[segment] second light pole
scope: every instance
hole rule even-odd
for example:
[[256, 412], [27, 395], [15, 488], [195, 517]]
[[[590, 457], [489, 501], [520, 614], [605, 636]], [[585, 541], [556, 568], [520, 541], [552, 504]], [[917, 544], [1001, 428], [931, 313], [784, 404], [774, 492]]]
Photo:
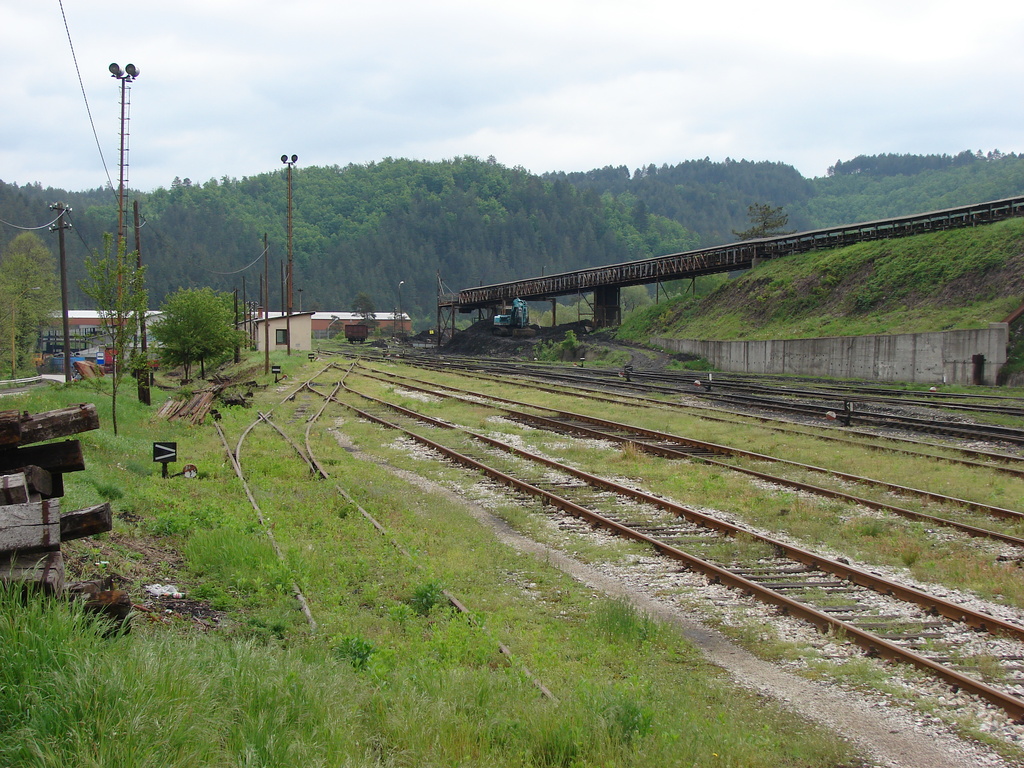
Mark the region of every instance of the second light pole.
[[399, 311], [399, 336], [404, 335], [404, 314], [402, 306], [402, 285], [404, 285], [404, 280], [399, 282], [398, 287]]
[[290, 315], [292, 314], [293, 300], [293, 227], [292, 204], [292, 168], [299, 158], [294, 154], [290, 156], [282, 155], [281, 160], [287, 167], [287, 262], [286, 285], [286, 334], [287, 354], [291, 355]]

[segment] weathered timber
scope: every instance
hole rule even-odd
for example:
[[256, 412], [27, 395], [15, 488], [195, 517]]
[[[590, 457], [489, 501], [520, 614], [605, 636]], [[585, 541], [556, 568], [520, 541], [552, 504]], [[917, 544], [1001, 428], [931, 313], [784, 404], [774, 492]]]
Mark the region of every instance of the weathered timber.
[[0, 471], [17, 470], [30, 465], [37, 466], [51, 473], [61, 473], [85, 470], [85, 465], [80, 441], [74, 440], [66, 441], [0, 450]]
[[86, 597], [91, 597], [102, 591], [108, 591], [113, 589], [113, 576], [107, 575], [100, 578], [86, 581], [71, 582], [66, 585], [66, 590], [73, 595], [78, 595]]
[[43, 550], [59, 549], [61, 537], [60, 532], [60, 515], [59, 500], [51, 499], [0, 507], [0, 552], [29, 552]]
[[30, 499], [29, 485], [24, 472], [19, 472], [0, 476], [0, 504], [5, 505], [27, 503]]
[[[46, 591], [60, 594], [64, 589], [64, 563], [60, 548], [61, 542], [112, 530], [112, 513], [108, 503], [61, 515], [59, 498], [64, 494], [63, 473], [84, 470], [85, 466], [81, 444], [77, 440], [49, 443], [42, 442], [98, 428], [99, 422], [94, 404], [87, 403], [32, 415], [27, 412], [0, 411], [0, 580], [33, 583]], [[107, 613], [123, 623], [131, 605], [125, 593], [116, 593], [108, 587], [89, 609]]]
[[99, 420], [94, 403], [83, 403], [65, 408], [36, 414], [23, 414], [21, 422], [20, 444], [24, 445], [62, 437], [66, 437], [99, 428]]
[[20, 442], [21, 428], [21, 415], [19, 411], [15, 410], [0, 411], [0, 446], [12, 445], [16, 445]]
[[22, 582], [37, 585], [47, 592], [55, 594], [63, 593], [65, 578], [64, 563], [62, 553], [57, 551], [0, 555], [0, 581], [9, 582]]
[[105, 374], [102, 367], [90, 361], [74, 361], [74, 369], [78, 372], [82, 379], [91, 379], [103, 377]]
[[113, 620], [119, 628], [127, 620], [132, 609], [132, 602], [128, 592], [121, 590], [109, 590], [93, 593], [85, 602], [85, 608], [88, 612], [100, 614]]
[[225, 387], [215, 385], [196, 392], [186, 399], [178, 400], [169, 400], [157, 411], [157, 416], [168, 421], [185, 420], [194, 424], [201, 424], [210, 410], [217, 396]]
[[[22, 468], [28, 484], [30, 493], [38, 494], [43, 498], [50, 498], [63, 495], [63, 486], [61, 476], [57, 475], [55, 484], [55, 476], [40, 467], [30, 465]], [[55, 488], [59, 490], [59, 494], [54, 492]]]
[[61, 541], [68, 541], [112, 530], [112, 513], [109, 501], [105, 503], [60, 515], [59, 523], [60, 537]]
[[57, 494], [53, 493], [53, 479], [50, 473], [36, 466], [27, 466], [14, 471], [0, 472], [0, 504], [20, 503], [36, 499], [34, 497], [50, 498]]

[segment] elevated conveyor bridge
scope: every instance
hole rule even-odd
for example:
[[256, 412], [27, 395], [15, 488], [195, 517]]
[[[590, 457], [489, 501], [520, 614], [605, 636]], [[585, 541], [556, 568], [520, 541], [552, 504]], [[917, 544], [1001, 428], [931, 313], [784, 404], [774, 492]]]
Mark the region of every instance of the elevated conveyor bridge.
[[529, 301], [550, 300], [563, 295], [593, 293], [594, 322], [597, 327], [618, 325], [621, 319], [619, 294], [622, 287], [692, 278], [703, 275], [753, 268], [761, 260], [816, 250], [836, 248], [866, 241], [909, 236], [950, 229], [983, 225], [1024, 214], [1024, 197], [1015, 197], [920, 214], [738, 242], [634, 261], [466, 289], [453, 294], [438, 293], [439, 342], [447, 340], [454, 331], [455, 314], [486, 310], [492, 313], [517, 297]]

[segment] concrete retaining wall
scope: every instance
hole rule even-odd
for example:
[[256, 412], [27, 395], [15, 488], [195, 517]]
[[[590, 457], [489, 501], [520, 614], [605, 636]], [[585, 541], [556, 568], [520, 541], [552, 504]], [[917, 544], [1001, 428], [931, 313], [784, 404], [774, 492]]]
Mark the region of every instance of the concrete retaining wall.
[[1005, 323], [993, 323], [986, 329], [911, 334], [754, 341], [712, 341], [653, 337], [650, 343], [673, 351], [705, 358], [717, 369], [732, 372], [787, 374], [935, 384], [995, 384], [999, 370], [1006, 361], [1010, 327]]

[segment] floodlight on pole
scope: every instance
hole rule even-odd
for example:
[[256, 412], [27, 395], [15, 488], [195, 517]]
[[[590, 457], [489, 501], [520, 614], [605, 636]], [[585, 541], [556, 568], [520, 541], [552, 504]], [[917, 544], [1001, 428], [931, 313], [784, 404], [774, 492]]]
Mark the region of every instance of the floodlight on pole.
[[402, 287], [405, 281], [403, 280], [398, 283], [399, 312], [399, 317], [400, 329], [399, 333], [404, 333], [404, 312], [402, 306]]
[[129, 64], [123, 69], [116, 63], [111, 63], [108, 68], [112, 77], [120, 81], [121, 89], [120, 138], [118, 204], [118, 224], [117, 235], [119, 248], [126, 238], [124, 201], [127, 165], [126, 159], [127, 145], [127, 134], [128, 85], [139, 76], [140, 70], [133, 64]]
[[292, 168], [299, 158], [294, 154], [290, 156], [282, 155], [281, 160], [287, 167], [287, 263], [286, 320], [287, 355], [291, 354], [290, 317], [292, 313], [293, 275], [293, 227], [292, 204]]

